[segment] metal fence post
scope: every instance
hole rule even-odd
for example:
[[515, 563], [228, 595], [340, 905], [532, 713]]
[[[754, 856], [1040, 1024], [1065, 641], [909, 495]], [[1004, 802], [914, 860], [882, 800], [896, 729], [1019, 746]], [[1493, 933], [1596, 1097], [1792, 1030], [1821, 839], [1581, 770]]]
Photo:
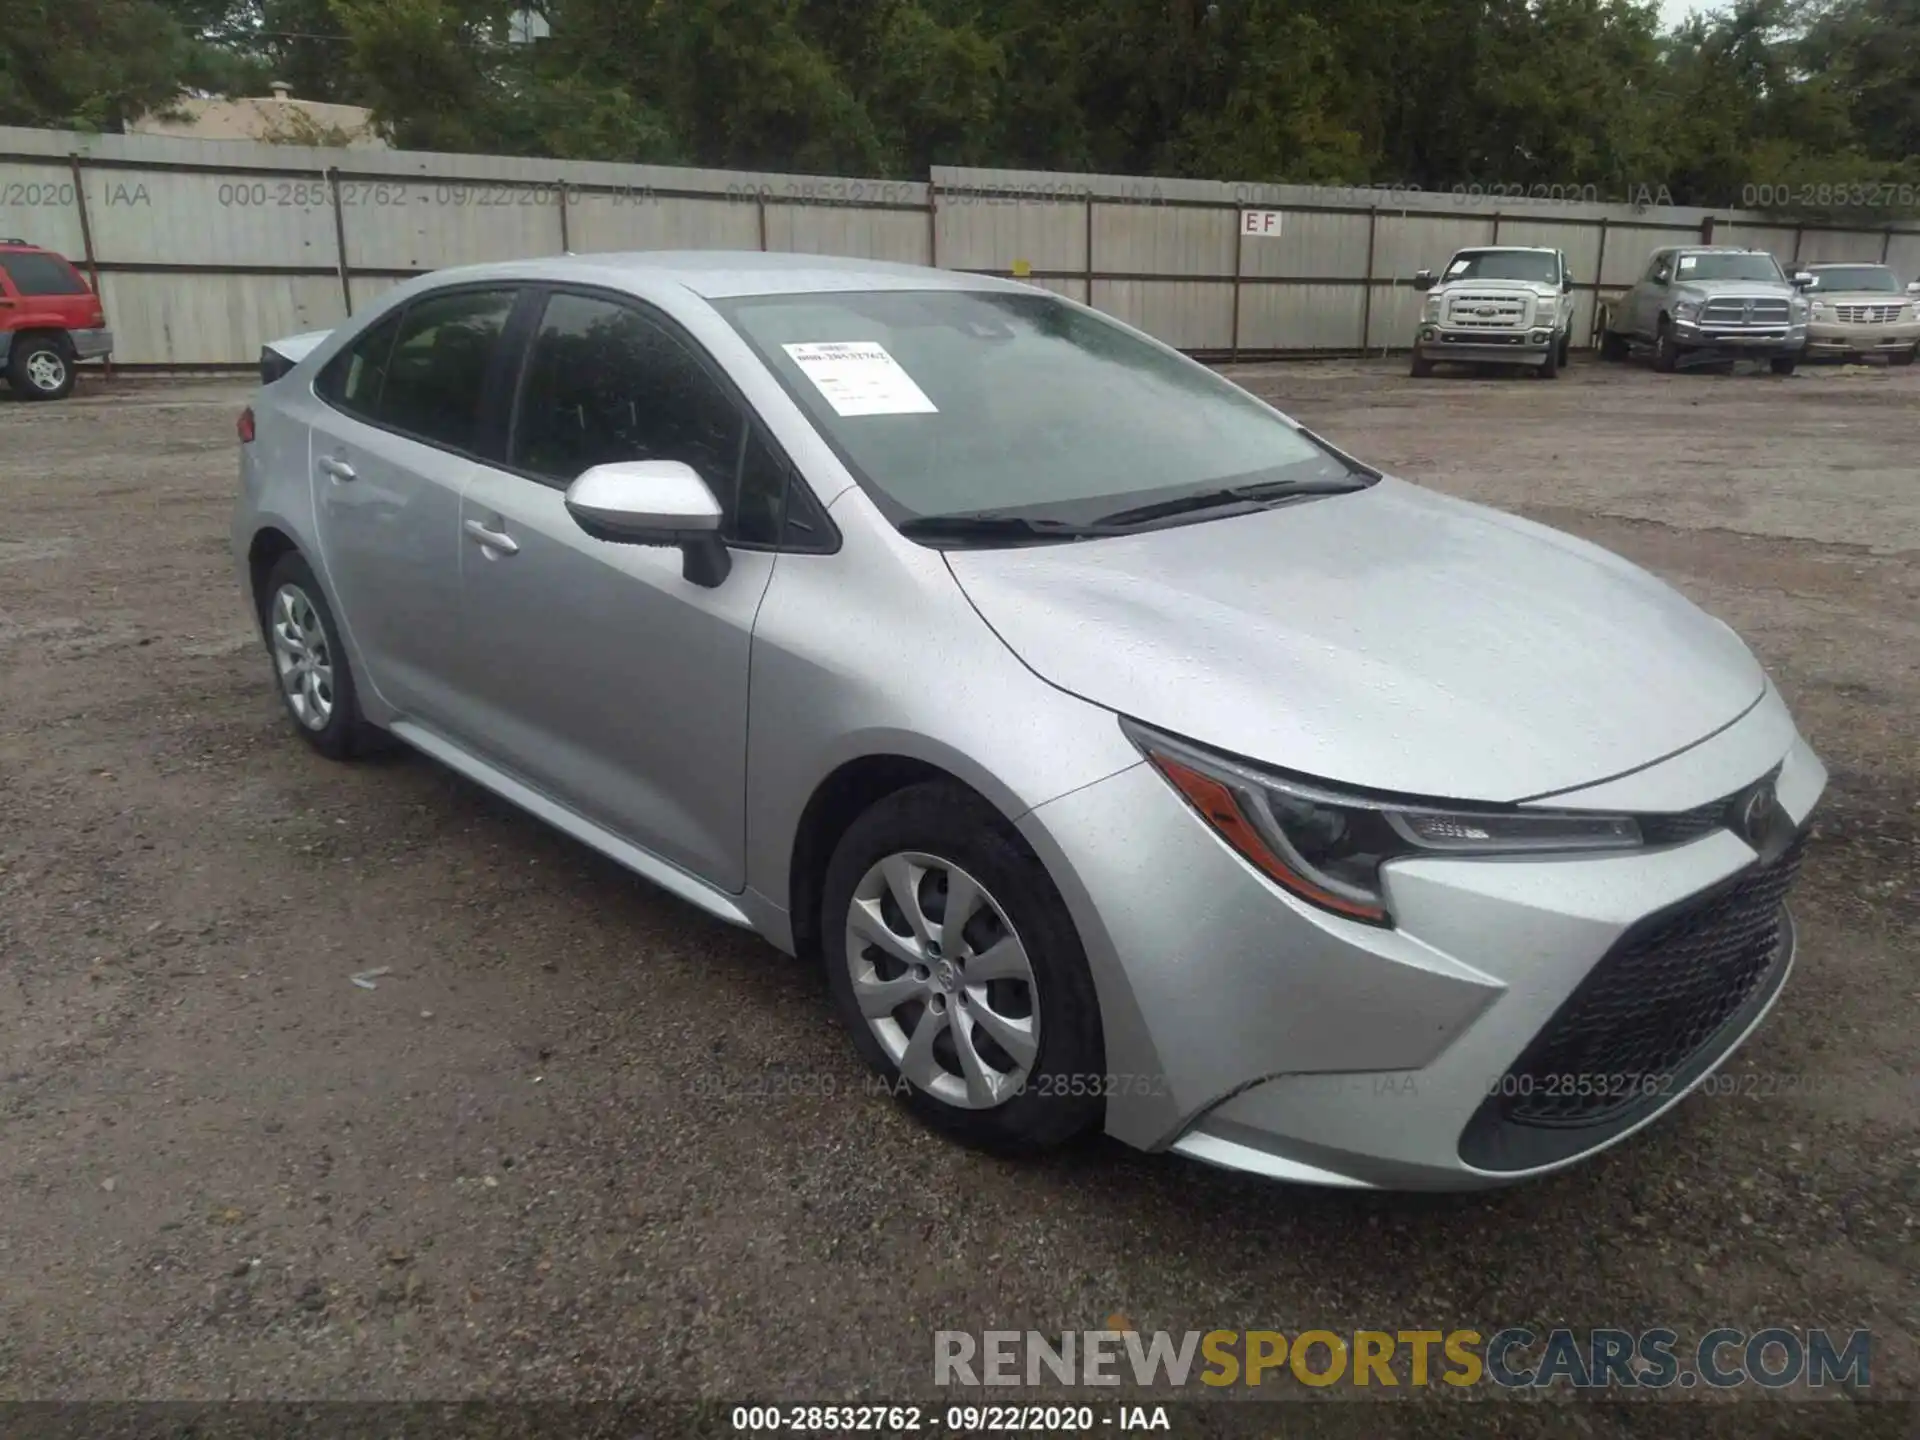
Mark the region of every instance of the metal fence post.
[[[88, 270], [91, 284], [96, 297], [100, 297], [100, 276], [84, 186], [83, 161], [79, 151], [72, 151], [69, 157], [75, 195], [75, 202], [83, 245], [83, 254]], [[112, 377], [112, 359], [110, 354], [102, 360], [103, 372], [108, 379]]]
[[558, 183], [559, 202], [558, 207], [558, 219], [561, 250], [563, 254], [571, 254], [569, 206], [570, 202], [570, 186], [563, 176]]
[[1365, 273], [1363, 280], [1363, 299], [1360, 344], [1361, 355], [1365, 356], [1370, 348], [1372, 299], [1375, 266], [1378, 211], [1377, 206], [1369, 207], [1368, 216], [1369, 221]]
[[325, 171], [333, 213], [337, 255], [337, 269], [346, 315], [351, 318], [353, 306], [343, 208], [338, 167], [330, 167]]
[[[930, 174], [927, 189], [928, 241], [928, 263], [930, 267], [938, 267], [937, 185]], [[1089, 305], [1092, 297], [1089, 295]]]

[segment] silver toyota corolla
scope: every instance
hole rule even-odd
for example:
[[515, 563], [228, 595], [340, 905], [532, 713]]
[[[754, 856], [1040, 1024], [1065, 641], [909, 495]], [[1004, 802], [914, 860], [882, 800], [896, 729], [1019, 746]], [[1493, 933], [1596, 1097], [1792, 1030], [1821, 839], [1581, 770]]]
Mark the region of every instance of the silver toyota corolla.
[[1557, 1170], [1616, 1142], [1667, 1109], [1736, 1048], [1780, 994], [1796, 945], [1784, 903], [1826, 775], [1763, 670], [1732, 631], [1641, 570], [1581, 540], [1382, 475], [1172, 349], [1078, 304], [1008, 281], [868, 261], [715, 253], [584, 256], [444, 271], [404, 284], [340, 330], [285, 347], [244, 416], [234, 553], [295, 727], [336, 759], [395, 736], [707, 911], [825, 964], [835, 1005], [862, 1056], [920, 1116], [970, 1143], [1033, 1151], [1097, 1127], [1130, 1144], [1298, 1182], [1393, 1188], [1486, 1186]]

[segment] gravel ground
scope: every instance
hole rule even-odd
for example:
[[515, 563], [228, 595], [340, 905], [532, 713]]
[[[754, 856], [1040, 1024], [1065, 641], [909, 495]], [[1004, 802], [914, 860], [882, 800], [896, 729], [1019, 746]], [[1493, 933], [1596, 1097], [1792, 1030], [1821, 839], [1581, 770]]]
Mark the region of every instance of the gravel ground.
[[[672, 900], [420, 757], [332, 766], [288, 733], [225, 555], [238, 383], [88, 379], [68, 404], [0, 404], [0, 1398], [928, 1397], [934, 1329], [1094, 1329], [1118, 1312], [1141, 1330], [1607, 1326], [1872, 1328], [1874, 1395], [1915, 1394], [1920, 1144], [1915, 1028], [1920, 920], [1920, 372], [1813, 369], [1788, 380], [1577, 366], [1559, 380], [1407, 379], [1398, 364], [1243, 366], [1235, 376], [1348, 448], [1411, 478], [1578, 532], [1653, 568], [1746, 635], [1834, 772], [1798, 903], [1804, 958], [1779, 1008], [1735, 1063], [1736, 1094], [1694, 1097], [1652, 1130], [1574, 1173], [1507, 1192], [1452, 1198], [1340, 1195], [1283, 1188], [1096, 1143], [1040, 1164], [1006, 1164], [952, 1148], [870, 1095], [813, 972]], [[1904, 1406], [1741, 1404], [1742, 1433], [1896, 1433]], [[1436, 1402], [1367, 1411], [1367, 1433], [1455, 1433], [1459, 1411]], [[1473, 1429], [1570, 1434], [1564, 1407], [1480, 1405]], [[1584, 1434], [1627, 1426], [1621, 1412], [1581, 1413]], [[388, 966], [371, 992], [348, 976]]]

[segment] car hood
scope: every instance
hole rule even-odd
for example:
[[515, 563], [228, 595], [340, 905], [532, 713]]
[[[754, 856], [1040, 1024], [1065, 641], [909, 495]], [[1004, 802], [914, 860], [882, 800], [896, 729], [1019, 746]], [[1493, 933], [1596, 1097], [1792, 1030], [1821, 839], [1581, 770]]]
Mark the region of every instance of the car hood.
[[1760, 280], [1706, 279], [1689, 279], [1681, 276], [1674, 281], [1674, 286], [1707, 297], [1726, 295], [1749, 296], [1759, 298], [1789, 298], [1797, 293], [1793, 287], [1774, 281]]
[[1124, 536], [1050, 545], [947, 552], [950, 569], [981, 616], [1033, 671], [1065, 691], [1193, 740], [1308, 776], [1411, 795], [1493, 801], [1530, 799], [1631, 771], [1696, 743], [1747, 712], [1764, 693], [1765, 675], [1737, 635], [1652, 576], [1598, 547], [1527, 521], [1386, 478], [1362, 492], [1302, 500], [1257, 513]]
[[1560, 293], [1558, 287], [1549, 283], [1509, 279], [1483, 279], [1461, 278], [1442, 282], [1433, 288], [1437, 291], [1449, 292], [1459, 290], [1495, 293], [1510, 292], [1540, 295], [1551, 295]]
[[1872, 291], [1809, 291], [1806, 296], [1811, 302], [1832, 305], [1898, 305], [1920, 303], [1920, 297], [1900, 292]]

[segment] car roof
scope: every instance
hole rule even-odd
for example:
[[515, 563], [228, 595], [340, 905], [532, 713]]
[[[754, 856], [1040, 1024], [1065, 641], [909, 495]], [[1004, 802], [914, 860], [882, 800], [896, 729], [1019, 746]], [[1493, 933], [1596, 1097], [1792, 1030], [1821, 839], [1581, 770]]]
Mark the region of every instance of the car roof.
[[663, 284], [674, 284], [708, 300], [740, 296], [882, 290], [993, 290], [1032, 293], [1032, 287], [995, 277], [878, 260], [783, 252], [692, 250], [578, 254], [431, 271], [433, 285], [488, 279], [540, 279], [614, 285], [642, 291]]
[[1518, 252], [1530, 252], [1546, 254], [1559, 254], [1558, 248], [1554, 247], [1487, 244], [1489, 245], [1474, 245], [1459, 247], [1455, 253]]
[[1811, 271], [1844, 268], [1851, 269], [1868, 268], [1889, 269], [1893, 267], [1883, 262], [1871, 261], [1832, 261], [1803, 264], [1801, 268]]

